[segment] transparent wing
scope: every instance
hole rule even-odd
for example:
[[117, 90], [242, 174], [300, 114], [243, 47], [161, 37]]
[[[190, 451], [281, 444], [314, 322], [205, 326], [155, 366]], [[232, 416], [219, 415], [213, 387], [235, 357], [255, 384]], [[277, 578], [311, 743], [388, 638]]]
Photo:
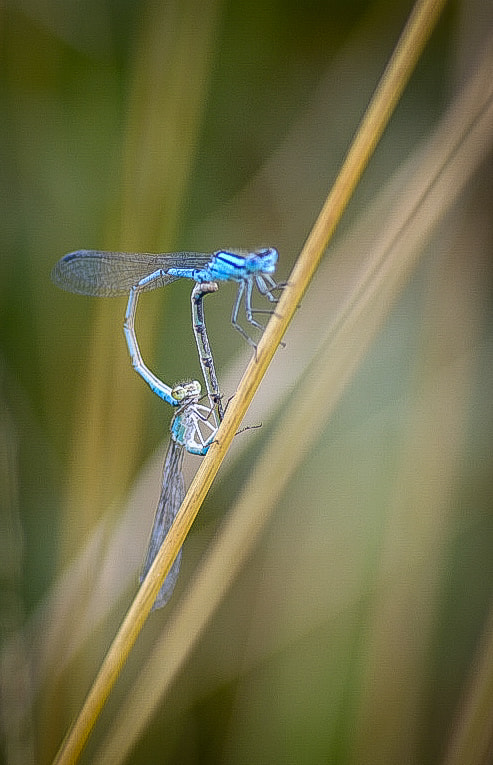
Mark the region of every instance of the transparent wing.
[[[203, 268], [210, 260], [211, 254], [188, 252], [181, 252], [165, 254], [109, 252], [93, 250], [80, 250], [68, 254], [61, 258], [54, 267], [51, 274], [52, 281], [62, 289], [79, 294], [105, 297], [125, 294], [142, 279], [160, 269], [164, 271], [171, 268]], [[159, 278], [149, 283], [143, 290], [149, 290], [164, 286], [177, 278], [164, 274]]]
[[[162, 487], [150, 537], [144, 564], [140, 576], [141, 583], [149, 570], [162, 543], [168, 533], [185, 496], [185, 485], [182, 470], [182, 466], [185, 449], [181, 444], [177, 444], [174, 440], [170, 440], [164, 464]], [[173, 592], [178, 577], [182, 551], [180, 550], [156, 598], [153, 609], [159, 608], [167, 603]]]

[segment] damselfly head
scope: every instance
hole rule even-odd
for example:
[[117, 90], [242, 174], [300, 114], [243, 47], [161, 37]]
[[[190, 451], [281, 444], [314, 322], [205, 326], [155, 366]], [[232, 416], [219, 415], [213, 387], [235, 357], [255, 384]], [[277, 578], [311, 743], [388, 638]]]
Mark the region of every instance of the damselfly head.
[[255, 271], [262, 273], [271, 274], [275, 273], [276, 266], [278, 259], [278, 250], [272, 247], [260, 249], [251, 254], [252, 262], [256, 262], [256, 266]]
[[196, 397], [200, 396], [201, 390], [200, 381], [195, 380], [178, 383], [172, 388], [171, 394], [172, 398], [179, 402], [183, 401], [188, 398]]

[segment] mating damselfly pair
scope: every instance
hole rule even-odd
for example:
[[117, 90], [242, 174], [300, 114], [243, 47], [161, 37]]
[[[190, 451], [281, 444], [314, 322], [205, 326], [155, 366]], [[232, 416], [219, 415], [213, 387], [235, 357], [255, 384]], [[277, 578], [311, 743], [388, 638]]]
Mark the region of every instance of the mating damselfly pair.
[[[247, 322], [261, 331], [264, 327], [252, 316], [256, 312], [271, 313], [252, 308], [252, 297], [254, 287], [272, 303], [277, 303], [276, 291], [282, 288], [273, 278], [279, 254], [275, 248], [264, 248], [255, 251], [219, 250], [213, 253], [178, 252], [162, 254], [110, 252], [94, 250], [79, 250], [66, 255], [58, 261], [52, 272], [52, 281], [64, 290], [91, 296], [113, 296], [129, 294], [124, 323], [124, 330], [132, 366], [158, 396], [177, 409], [170, 427], [170, 441], [164, 463], [161, 492], [141, 576], [141, 581], [147, 573], [161, 545], [171, 526], [185, 495], [185, 487], [182, 469], [184, 451], [205, 456], [214, 439], [223, 415], [223, 406], [204, 318], [203, 297], [217, 290], [217, 281], [235, 281], [238, 287], [231, 318], [232, 326], [256, 349], [256, 343], [238, 322], [239, 309], [243, 300]], [[187, 278], [196, 282], [192, 292], [192, 324], [210, 406], [200, 404], [201, 386], [196, 379], [170, 386], [156, 376], [144, 363], [135, 333], [135, 316], [140, 293], [167, 285], [179, 278]], [[178, 576], [181, 555], [180, 551], [157, 596], [154, 608], [165, 605], [171, 596]]]

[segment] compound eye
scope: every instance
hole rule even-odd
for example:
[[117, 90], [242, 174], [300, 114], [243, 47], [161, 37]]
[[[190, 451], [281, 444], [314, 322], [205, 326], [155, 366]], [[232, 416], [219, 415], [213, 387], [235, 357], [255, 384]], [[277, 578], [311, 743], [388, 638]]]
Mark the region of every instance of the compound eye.
[[178, 384], [172, 389], [171, 394], [172, 398], [176, 400], [177, 401], [181, 401], [187, 396], [185, 388], [183, 385]]
[[189, 381], [175, 385], [171, 392], [171, 396], [178, 402], [182, 401], [187, 398], [192, 397], [199, 396], [201, 392], [201, 386], [199, 382], [195, 380]]
[[275, 264], [278, 259], [278, 253], [276, 249], [272, 247], [266, 247], [258, 250], [256, 254], [261, 257], [267, 259], [270, 263]]
[[201, 392], [201, 385], [199, 381], [195, 380], [188, 382], [187, 387], [188, 391], [188, 395], [195, 396], [199, 396]]

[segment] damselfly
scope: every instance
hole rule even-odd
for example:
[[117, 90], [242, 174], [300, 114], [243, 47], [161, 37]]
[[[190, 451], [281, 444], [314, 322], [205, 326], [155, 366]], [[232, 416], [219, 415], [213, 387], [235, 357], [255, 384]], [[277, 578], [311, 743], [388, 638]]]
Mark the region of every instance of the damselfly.
[[[146, 576], [163, 541], [170, 529], [185, 496], [185, 485], [182, 470], [183, 459], [185, 451], [199, 455], [206, 454], [217, 432], [217, 425], [213, 415], [213, 409], [200, 404], [199, 399], [201, 388], [199, 381], [191, 381], [176, 385], [171, 390], [171, 395], [180, 407], [173, 418], [170, 430], [171, 436], [163, 467], [162, 487], [141, 575], [141, 582]], [[181, 558], [180, 550], [157, 596], [153, 609], [166, 605], [171, 596], [178, 576]]]
[[[162, 487], [141, 577], [141, 582], [147, 573], [161, 545], [171, 526], [185, 495], [185, 489], [182, 467], [185, 451], [199, 455], [205, 455], [217, 432], [222, 416], [222, 402], [207, 334], [203, 309], [203, 299], [206, 294], [218, 290], [215, 282], [198, 282], [192, 292], [192, 309], [193, 327], [202, 368], [212, 406], [208, 407], [199, 403], [201, 388], [199, 381], [190, 381], [170, 387], [154, 375], [143, 362], [134, 328], [140, 285], [130, 287], [124, 326], [125, 335], [133, 366], [157, 395], [179, 409], [173, 418], [170, 429], [171, 435], [163, 470]], [[153, 607], [157, 608], [165, 604], [171, 596], [178, 575], [181, 556], [181, 549], [159, 592]]]
[[272, 279], [278, 259], [278, 251], [270, 247], [250, 252], [238, 250], [219, 250], [213, 253], [180, 252], [159, 254], [111, 252], [92, 250], [80, 250], [65, 255], [55, 266], [52, 272], [52, 279], [58, 286], [69, 291], [92, 296], [112, 296], [128, 293], [133, 287], [139, 291], [149, 290], [164, 286], [179, 278], [188, 278], [197, 282], [232, 281], [239, 283], [231, 318], [232, 324], [253, 347], [257, 345], [238, 322], [239, 309], [243, 298], [247, 322], [262, 330], [262, 325], [253, 318], [252, 295], [254, 285], [272, 303], [278, 302], [272, 291], [283, 288]]

